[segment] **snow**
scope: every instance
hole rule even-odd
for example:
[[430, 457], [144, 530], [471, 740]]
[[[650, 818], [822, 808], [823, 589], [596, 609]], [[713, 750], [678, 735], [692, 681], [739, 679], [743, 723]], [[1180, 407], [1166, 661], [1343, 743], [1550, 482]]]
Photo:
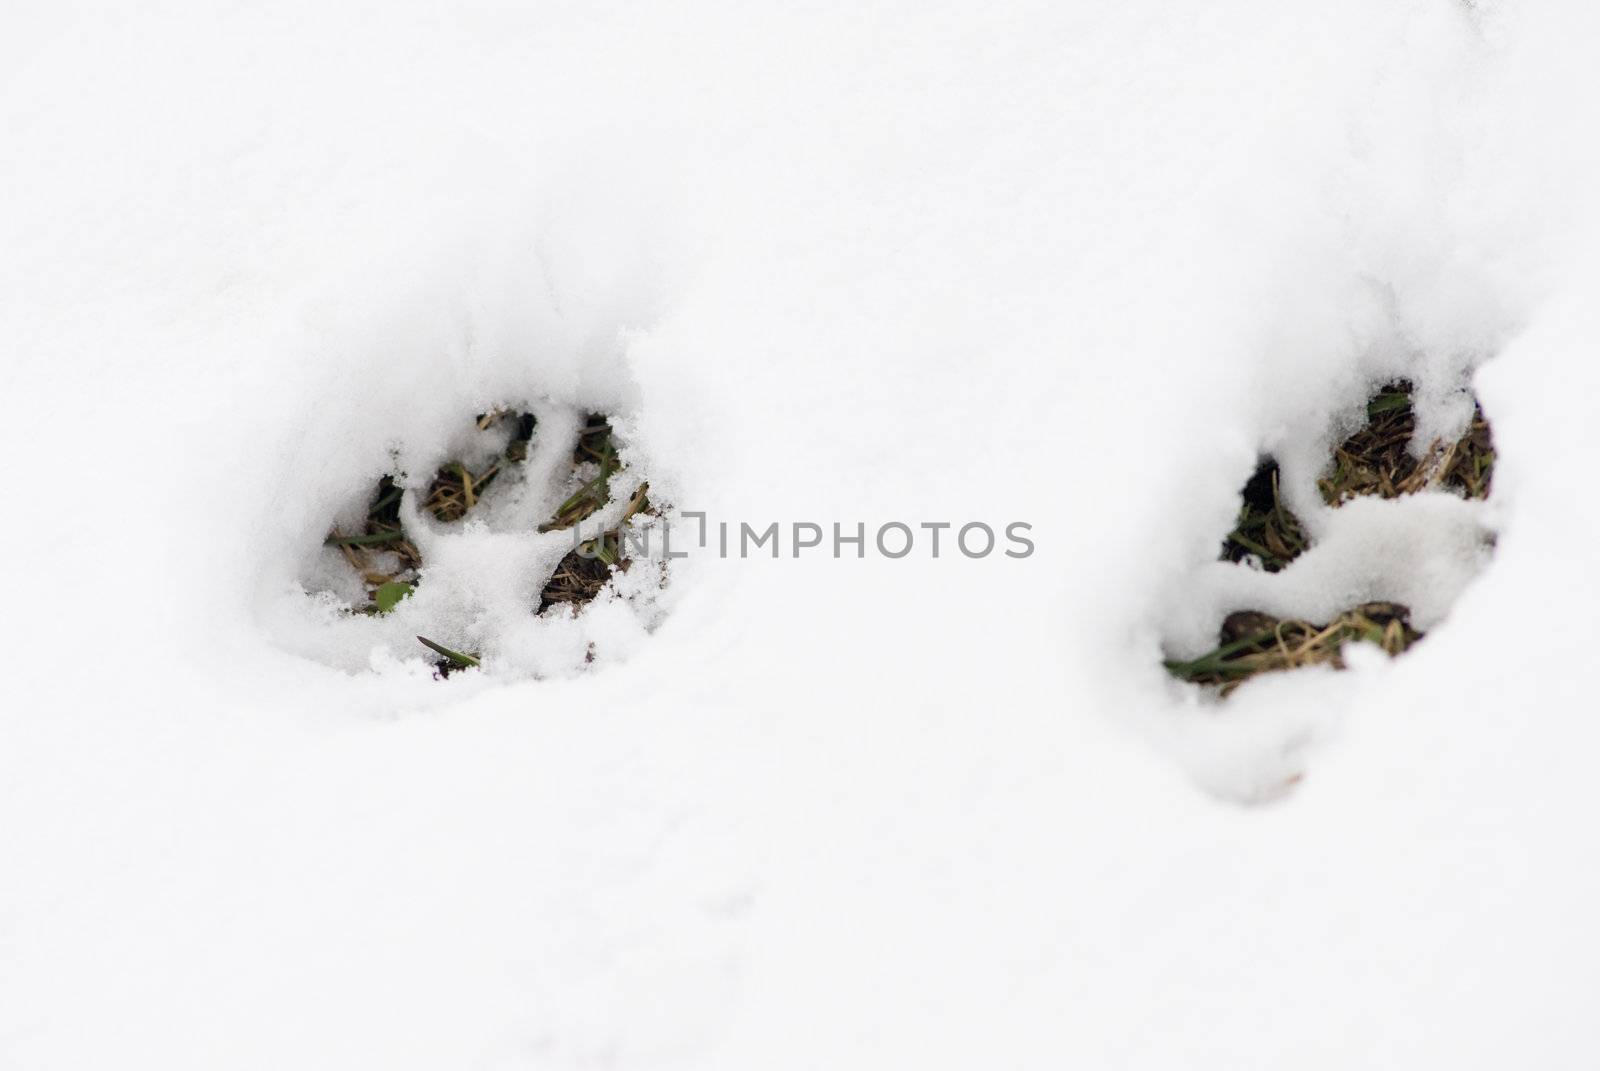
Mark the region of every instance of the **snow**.
[[[1600, 394], [1595, 287], [1593, 12], [1575, 3], [1101, 4], [755, 6], [562, 4], [9, 5], [0, 14], [0, 297], [7, 677], [0, 738], [0, 1065], [23, 1067], [1416, 1067], [1593, 1066], [1599, 880], [1585, 845], [1596, 798], [1592, 612], [1600, 597], [1591, 407]], [[401, 452], [423, 473], [485, 404], [617, 410], [641, 471], [676, 506], [750, 524], [1031, 523], [1032, 556], [693, 556], [675, 564], [662, 613], [642, 624], [626, 599], [504, 635], [502, 668], [436, 680], [409, 646], [351, 636], [299, 589], [332, 522]], [[1244, 579], [1300, 608], [1404, 590], [1434, 627], [1407, 655], [1253, 681], [1219, 708], [1161, 671], [1163, 643], [1193, 643], [1237, 587], [1212, 560], [1259, 453], [1279, 451], [1298, 486], [1374, 385], [1400, 373], [1423, 385], [1423, 423], [1446, 428], [1468, 382], [1492, 421], [1500, 455], [1490, 501], [1369, 503], [1316, 517], [1318, 545], [1282, 575]], [[459, 534], [458, 593], [528, 549], [490, 521]], [[615, 640], [618, 657], [578, 670], [588, 628]]]

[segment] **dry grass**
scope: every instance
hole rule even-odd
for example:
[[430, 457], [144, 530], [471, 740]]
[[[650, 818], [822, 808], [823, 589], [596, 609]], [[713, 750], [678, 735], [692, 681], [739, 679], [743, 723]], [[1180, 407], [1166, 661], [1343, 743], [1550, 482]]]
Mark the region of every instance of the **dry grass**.
[[1466, 434], [1452, 444], [1434, 440], [1418, 459], [1408, 447], [1415, 434], [1415, 419], [1411, 402], [1412, 384], [1401, 380], [1384, 387], [1368, 404], [1368, 424], [1335, 448], [1328, 471], [1317, 483], [1324, 501], [1335, 507], [1362, 494], [1393, 498], [1431, 488], [1451, 488], [1470, 498], [1486, 498], [1490, 488], [1495, 455], [1489, 426], [1478, 406]]
[[593, 600], [605, 586], [615, 570], [626, 570], [630, 563], [623, 555], [622, 529], [634, 515], [647, 512], [651, 509], [647, 495], [648, 485], [641, 485], [629, 501], [624, 516], [617, 526], [583, 542], [580, 549], [576, 548], [563, 557], [541, 594], [539, 613], [559, 604], [581, 606]]
[[581, 522], [609, 502], [609, 481], [622, 467], [613, 440], [613, 431], [606, 416], [592, 413], [580, 433], [573, 454], [574, 466], [592, 464], [597, 467], [597, 473], [557, 508], [550, 521], [540, 525], [540, 531], [567, 529]]
[[[615, 570], [627, 570], [622, 529], [634, 515], [651, 511], [646, 484], [641, 484], [630, 499], [621, 521], [615, 526], [587, 540], [564, 556], [540, 595], [539, 614], [557, 605], [583, 606], [594, 599], [603, 590]], [[573, 450], [574, 467], [593, 466], [595, 473], [558, 507], [550, 520], [540, 526], [540, 531], [565, 530], [579, 524], [610, 502], [610, 481], [623, 467], [613, 440], [613, 431], [606, 415], [590, 414]]]
[[1307, 548], [1308, 541], [1298, 520], [1282, 502], [1279, 492], [1279, 468], [1273, 460], [1265, 459], [1241, 492], [1241, 507], [1235, 527], [1224, 541], [1221, 558], [1228, 561], [1241, 561], [1253, 554], [1266, 572], [1277, 572]]
[[1323, 625], [1296, 619], [1278, 619], [1256, 611], [1241, 611], [1230, 615], [1222, 624], [1219, 647], [1191, 661], [1166, 661], [1166, 668], [1176, 677], [1196, 684], [1217, 686], [1224, 697], [1244, 681], [1262, 673], [1322, 664], [1344, 669], [1343, 648], [1349, 642], [1371, 642], [1392, 656], [1403, 652], [1424, 635], [1410, 628], [1408, 607], [1393, 603], [1379, 602], [1356, 606]]
[[450, 462], [438, 469], [422, 505], [440, 522], [449, 523], [461, 520], [476, 505], [478, 498], [502, 471], [507, 462], [520, 462], [526, 458], [528, 447], [536, 422], [531, 414], [495, 410], [477, 417], [477, 429], [482, 432], [502, 421], [516, 421], [512, 440], [500, 458], [495, 459], [479, 472], [471, 472], [459, 461]]
[[1443, 473], [1442, 486], [1460, 489], [1468, 498], [1485, 499], [1490, 492], [1496, 455], [1494, 450], [1492, 432], [1480, 406], [1475, 403], [1473, 418], [1467, 433], [1443, 454], [1438, 467]]

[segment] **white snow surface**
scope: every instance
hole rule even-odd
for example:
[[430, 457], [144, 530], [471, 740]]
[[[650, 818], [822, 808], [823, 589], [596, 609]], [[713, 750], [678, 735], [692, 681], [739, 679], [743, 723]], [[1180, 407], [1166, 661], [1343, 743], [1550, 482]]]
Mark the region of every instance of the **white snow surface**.
[[[10, 479], [0, 536], [7, 659], [0, 724], [0, 1066], [19, 1068], [1594, 1068], [1600, 878], [1588, 832], [1600, 807], [1596, 684], [1600, 229], [1593, 5], [1538, 2], [821, 4], [386, 3], [60, 5], [7, 0], [0, 10], [0, 433]], [[619, 413], [654, 494], [732, 522], [1030, 522], [1032, 557], [694, 557], [676, 564], [660, 620], [604, 625], [626, 656], [578, 670], [576, 624], [533, 624], [496, 667], [437, 681], [409, 647], [344, 650], [308, 625], [303, 579], [330, 525], [399, 449], [434, 459], [485, 404], [531, 399]], [[1493, 423], [1499, 457], [1491, 499], [1359, 503], [1309, 518], [1317, 547], [1274, 578], [1212, 561], [1259, 453], [1277, 451], [1296, 495], [1376, 384], [1411, 376], [1426, 429], [1459, 427], [1469, 383]], [[1412, 599], [1430, 634], [1406, 656], [1256, 680], [1219, 706], [1161, 670], [1164, 651], [1196, 649], [1240, 599], [1316, 614], [1359, 596]], [[497, 557], [488, 525], [461, 575]]]

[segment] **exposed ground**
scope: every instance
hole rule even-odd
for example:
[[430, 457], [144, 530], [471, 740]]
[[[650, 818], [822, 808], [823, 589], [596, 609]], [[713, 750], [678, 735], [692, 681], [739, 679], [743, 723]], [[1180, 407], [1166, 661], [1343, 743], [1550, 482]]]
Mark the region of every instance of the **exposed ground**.
[[1324, 625], [1296, 619], [1280, 619], [1255, 611], [1240, 611], [1228, 616], [1221, 627], [1221, 646], [1189, 662], [1166, 662], [1170, 673], [1196, 684], [1217, 685], [1224, 697], [1244, 681], [1262, 673], [1322, 664], [1344, 669], [1342, 651], [1347, 642], [1372, 642], [1392, 656], [1402, 653], [1423, 636], [1409, 625], [1409, 609], [1402, 605], [1382, 602], [1363, 604], [1345, 612]]

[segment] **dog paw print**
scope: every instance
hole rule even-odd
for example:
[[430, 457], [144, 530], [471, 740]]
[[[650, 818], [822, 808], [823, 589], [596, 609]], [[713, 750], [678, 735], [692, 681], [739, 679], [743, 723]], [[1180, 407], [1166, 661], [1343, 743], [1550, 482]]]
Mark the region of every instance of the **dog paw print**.
[[[1317, 464], [1316, 445], [1327, 437], [1284, 443], [1285, 462], [1265, 457], [1243, 488], [1236, 524], [1223, 540], [1218, 562], [1197, 575], [1193, 601], [1168, 631], [1164, 664], [1168, 672], [1223, 699], [1259, 675], [1316, 665], [1344, 669], [1350, 644], [1368, 644], [1394, 657], [1405, 653], [1444, 617], [1457, 595], [1485, 563], [1494, 543], [1480, 511], [1491, 490], [1495, 456], [1490, 426], [1475, 398], [1465, 389], [1425, 397], [1406, 379], [1384, 385], [1332, 436], [1338, 444]], [[1427, 420], [1419, 420], [1420, 405], [1428, 406]]]
[[334, 520], [301, 586], [324, 608], [324, 640], [341, 664], [422, 658], [432, 663], [436, 676], [493, 667], [513, 676], [539, 676], [583, 667], [625, 651], [658, 621], [667, 563], [649, 555], [649, 533], [661, 518], [636, 467], [625, 430], [606, 415], [546, 401], [491, 409], [469, 420], [415, 473], [404, 450], [395, 452], [393, 470], [378, 475], [367, 494]]

